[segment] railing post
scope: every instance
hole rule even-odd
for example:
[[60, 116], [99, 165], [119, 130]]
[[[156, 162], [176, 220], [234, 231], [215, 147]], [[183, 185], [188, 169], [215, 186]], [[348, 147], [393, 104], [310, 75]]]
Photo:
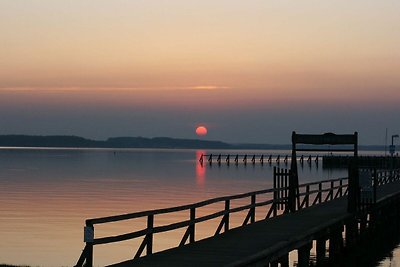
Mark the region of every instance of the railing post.
[[281, 185], [282, 179], [283, 169], [278, 168], [279, 177], [278, 175], [277, 179], [278, 183], [277, 184], [278, 191], [277, 194], [278, 198], [277, 196], [278, 201], [277, 204], [278, 202], [277, 206], [279, 210], [282, 208], [281, 202], [282, 204], [282, 183]]
[[154, 218], [154, 214], [150, 214], [149, 216], [148, 214], [147, 227], [148, 233], [146, 239], [147, 237], [146, 253], [147, 255], [151, 255], [152, 254], [153, 240], [153, 236]]
[[377, 186], [383, 185], [382, 184], [382, 172], [378, 172], [377, 174], [377, 178], [378, 182], [377, 180]]
[[285, 203], [286, 201], [285, 197], [286, 199], [285, 193], [286, 195], [286, 186], [285, 181], [286, 183], [286, 178], [287, 178], [289, 174], [288, 169], [285, 169], [284, 174], [285, 175], [281, 176], [281, 189], [282, 187], [281, 194], [281, 208], [283, 211], [286, 207]]
[[190, 209], [190, 231], [189, 229], [190, 233], [189, 242], [192, 243], [196, 242], [195, 241], [195, 221], [194, 223], [195, 219], [195, 209], [194, 207]]
[[251, 204], [253, 207], [251, 209], [251, 215], [250, 219], [251, 223], [254, 223], [255, 221], [255, 209], [256, 199], [256, 195], [254, 194], [252, 195], [251, 196]]
[[306, 199], [307, 197], [306, 204], [307, 209], [309, 206], [309, 202], [310, 192], [309, 194], [310, 190], [310, 186], [308, 184], [306, 187], [306, 197], [305, 195]]
[[278, 197], [277, 184], [277, 170], [276, 166], [274, 166], [273, 171], [273, 189], [274, 187], [273, 196], [273, 216], [276, 217], [277, 215], [277, 201]]
[[339, 192], [339, 196], [342, 197], [343, 195], [343, 181], [344, 180], [340, 179], [340, 183], [339, 186], [340, 184]]
[[322, 183], [323, 182], [319, 183], [319, 190], [318, 194], [319, 198], [319, 203], [323, 202], [322, 201]]
[[84, 229], [84, 240], [86, 244], [86, 257], [85, 266], [89, 267], [93, 267], [93, 249], [94, 231], [94, 227], [91, 223], [87, 222], [86, 221], [86, 225]]
[[377, 187], [378, 179], [377, 174], [377, 170], [375, 167], [373, 174], [374, 172], [373, 176], [374, 174], [373, 181], [373, 191], [374, 189], [373, 193], [374, 203], [376, 203], [377, 191]]
[[286, 212], [288, 206], [289, 200], [289, 178], [291, 174], [291, 172], [289, 169], [289, 174], [285, 176], [285, 204], [284, 208]]
[[333, 190], [334, 186], [334, 182], [332, 180], [331, 183], [331, 188], [330, 192], [331, 196], [330, 195], [330, 200], [333, 200], [334, 194], [334, 188]]
[[230, 231], [229, 230], [229, 219], [230, 213], [229, 215], [230, 205], [230, 201], [228, 198], [225, 202], [225, 211], [227, 212], [225, 216], [224, 232]]

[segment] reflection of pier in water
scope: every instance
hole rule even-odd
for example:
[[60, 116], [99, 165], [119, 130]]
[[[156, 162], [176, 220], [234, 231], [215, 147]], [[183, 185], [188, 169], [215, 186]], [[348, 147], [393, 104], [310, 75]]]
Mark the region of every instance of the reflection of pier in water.
[[[282, 155], [276, 155], [268, 154], [270, 155], [262, 154], [201, 154], [198, 158], [199, 163], [202, 165], [206, 162], [211, 165], [214, 163], [221, 165], [223, 162], [229, 165], [232, 163], [236, 165], [240, 163], [247, 165], [247, 163], [255, 165], [256, 163], [263, 164], [265, 163], [270, 165], [283, 163], [287, 166], [291, 161], [291, 157], [288, 155], [280, 156]], [[315, 161], [317, 168], [321, 157], [318, 155], [308, 155], [306, 156], [302, 155], [296, 159], [302, 164], [306, 162], [310, 165]]]

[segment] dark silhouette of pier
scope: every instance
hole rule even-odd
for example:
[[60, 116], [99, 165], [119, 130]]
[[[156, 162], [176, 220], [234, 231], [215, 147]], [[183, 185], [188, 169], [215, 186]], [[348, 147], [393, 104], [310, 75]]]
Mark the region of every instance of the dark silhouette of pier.
[[[225, 162], [228, 166], [232, 163], [236, 165], [240, 163], [247, 165], [247, 163], [255, 165], [254, 164], [258, 163], [263, 164], [265, 163], [270, 165], [274, 163], [278, 164], [283, 163], [287, 165], [292, 159], [288, 154], [284, 155], [260, 154], [203, 154], [198, 158], [199, 163], [203, 165], [206, 163], [211, 164], [215, 163], [219, 165]], [[306, 162], [310, 164], [314, 161], [317, 165], [321, 159], [319, 155], [312, 156], [314, 155], [302, 155], [296, 159], [302, 164]]]
[[[282, 164], [287, 165], [291, 164], [292, 158], [287, 154], [282, 155], [262, 154], [229, 154], [216, 153], [212, 154], [201, 154], [198, 159], [198, 162], [203, 166], [216, 164], [220, 166], [224, 164], [228, 165], [233, 164], [237, 166], [241, 164], [246, 165], [250, 164], [253, 165], [259, 164], [263, 165], [265, 164], [270, 165], [278, 165]], [[322, 162], [322, 168], [346, 168], [354, 157], [350, 155], [302, 155], [295, 158], [302, 166], [305, 164], [319, 166], [319, 163]], [[400, 156], [374, 156], [372, 155], [364, 156], [358, 156], [358, 162], [363, 166], [368, 166], [381, 169], [396, 168], [400, 168]]]
[[[353, 135], [298, 135], [294, 132], [292, 138], [293, 146], [290, 169], [274, 168], [273, 188], [235, 195], [219, 197], [192, 204], [180, 206], [91, 219], [86, 220], [84, 240], [86, 244], [75, 266], [93, 266], [93, 250], [95, 246], [139, 238], [143, 239], [133, 258], [111, 266], [271, 266], [289, 266], [289, 253], [296, 249], [298, 253], [298, 267], [310, 266], [310, 249], [315, 246], [317, 264], [339, 261], [345, 253], [350, 253], [353, 249], [370, 240], [382, 239], [394, 232], [400, 233], [400, 169], [380, 170], [358, 164], [357, 133]], [[327, 143], [332, 145], [343, 144], [352, 144], [353, 157], [348, 166], [348, 177], [303, 184], [299, 184], [297, 170], [297, 144], [309, 144], [318, 145]], [[135, 219], [146, 219], [147, 223], [142, 230], [111, 236], [95, 237], [94, 230], [95, 225]], [[186, 229], [177, 247], [154, 253], [153, 243], [157, 241], [157, 234], [173, 231], [179, 229]], [[219, 218], [220, 222], [216, 228], [213, 236], [200, 240], [196, 239], [197, 224]], [[187, 219], [178, 218], [175, 222], [164, 225], [154, 225], [156, 217], [167, 214], [173, 218], [175, 212], [187, 212]], [[218, 203], [223, 204], [221, 209], [209, 214], [199, 216], [197, 210]], [[231, 216], [245, 212], [241, 226], [232, 229]]]

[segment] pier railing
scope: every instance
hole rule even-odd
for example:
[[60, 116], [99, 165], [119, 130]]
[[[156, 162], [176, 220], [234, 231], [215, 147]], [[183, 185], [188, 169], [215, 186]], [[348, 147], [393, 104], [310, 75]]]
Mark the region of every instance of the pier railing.
[[299, 185], [298, 200], [298, 204], [297, 202], [298, 209], [302, 209], [317, 204], [325, 202], [347, 195], [348, 191], [348, 178], [340, 178], [338, 179], [333, 179], [321, 182], [315, 182]]
[[[84, 240], [86, 245], [76, 265], [77, 266], [93, 266], [93, 247], [97, 245], [117, 242], [139, 238], [144, 238], [133, 258], [141, 257], [143, 253], [150, 256], [153, 252], [153, 244], [155, 234], [186, 228], [186, 230], [178, 246], [182, 246], [186, 244], [195, 242], [196, 238], [196, 224], [218, 218], [222, 218], [216, 230], [214, 235], [218, 235], [223, 232], [227, 232], [231, 228], [230, 219], [232, 214], [240, 212], [247, 211], [247, 214], [243, 220], [242, 226], [256, 222], [256, 208], [259, 213], [263, 212], [264, 216], [257, 216], [258, 218], [267, 219], [287, 212], [288, 194], [288, 179], [290, 175], [290, 171], [279, 169], [274, 169], [274, 188], [256, 191], [247, 193], [215, 198], [188, 205], [132, 213], [91, 219], [86, 220], [86, 224], [84, 234]], [[304, 184], [299, 186], [298, 208], [304, 208], [343, 196], [347, 193], [347, 178], [341, 178]], [[94, 231], [94, 225], [136, 219], [147, 218], [147, 224], [144, 229], [137, 231], [106, 237], [95, 238]], [[158, 215], [169, 214], [186, 211], [188, 214], [187, 220], [179, 221], [167, 225], [155, 226], [154, 222]], [[208, 206], [217, 203], [223, 204], [223, 208], [213, 213], [201, 216], [196, 216], [196, 211], [200, 208]], [[247, 204], [236, 206], [231, 205], [234, 200], [247, 200]], [[261, 207], [268, 208], [261, 211]]]
[[[75, 266], [93, 266], [93, 247], [96, 245], [112, 243], [139, 238], [144, 238], [133, 258], [141, 257], [143, 253], [150, 256], [153, 252], [153, 244], [155, 234], [186, 228], [185, 232], [178, 246], [182, 246], [196, 241], [196, 224], [218, 218], [222, 218], [214, 234], [215, 236], [228, 231], [232, 228], [230, 221], [232, 214], [245, 211], [246, 215], [243, 219], [242, 226], [256, 222], [257, 217], [263, 220], [287, 213], [288, 195], [290, 171], [274, 167], [273, 188], [228, 196], [214, 198], [188, 205], [132, 213], [86, 220], [84, 235], [85, 247], [78, 261]], [[314, 182], [299, 185], [296, 205], [298, 210], [348, 195], [348, 178], [341, 178]], [[147, 218], [147, 224], [144, 229], [118, 235], [96, 238], [94, 234], [94, 225], [136, 219]], [[387, 171], [379, 171], [370, 168], [369, 173], [371, 177], [374, 198], [366, 201], [361, 198], [360, 203], [361, 211], [376, 201], [376, 187], [400, 180], [400, 169]], [[187, 212], [188, 216], [186, 220], [177, 221], [167, 225], [155, 226], [155, 220], [159, 215], [176, 213], [178, 212]], [[198, 216], [197, 211], [201, 208], [212, 205], [217, 203], [222, 204], [223, 208], [210, 214]], [[231, 205], [235, 201], [243, 201], [238, 205]]]
[[393, 182], [400, 180], [400, 169], [393, 169], [395, 170], [375, 171], [377, 170], [372, 171], [373, 174], [376, 179], [374, 183], [378, 186]]

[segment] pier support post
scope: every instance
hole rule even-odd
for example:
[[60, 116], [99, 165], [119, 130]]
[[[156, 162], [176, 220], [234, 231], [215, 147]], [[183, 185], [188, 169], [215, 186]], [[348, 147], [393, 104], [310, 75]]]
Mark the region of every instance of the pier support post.
[[310, 259], [310, 251], [312, 247], [312, 246], [311, 242], [310, 244], [307, 244], [302, 247], [301, 246], [298, 250], [298, 267], [309, 267]]
[[317, 264], [320, 264], [326, 260], [326, 238], [322, 237], [316, 240], [316, 258]]
[[329, 254], [330, 260], [333, 260], [340, 254], [343, 247], [343, 239], [342, 234], [343, 228], [341, 225], [340, 227], [332, 229], [330, 236], [329, 245]]
[[284, 256], [283, 256], [277, 260], [272, 262], [268, 265], [266, 266], [273, 267], [279, 267], [277, 266], [284, 267], [289, 267], [289, 255], [287, 254]]
[[350, 164], [348, 170], [349, 177], [348, 182], [348, 206], [347, 208], [348, 212], [352, 213], [356, 213], [359, 201], [359, 189], [360, 191], [359, 184], [358, 163], [356, 155], [354, 159], [350, 161]]
[[360, 237], [365, 239], [367, 237], [365, 237], [367, 230], [367, 215], [364, 215], [360, 217], [360, 227], [359, 231], [360, 233]]
[[357, 222], [355, 218], [352, 219], [346, 223], [346, 230], [345, 234], [346, 240], [346, 247], [351, 247], [355, 245], [358, 237], [358, 227]]
[[289, 267], [289, 254], [285, 254], [284, 256], [280, 257], [278, 261], [279, 261], [281, 267]]

